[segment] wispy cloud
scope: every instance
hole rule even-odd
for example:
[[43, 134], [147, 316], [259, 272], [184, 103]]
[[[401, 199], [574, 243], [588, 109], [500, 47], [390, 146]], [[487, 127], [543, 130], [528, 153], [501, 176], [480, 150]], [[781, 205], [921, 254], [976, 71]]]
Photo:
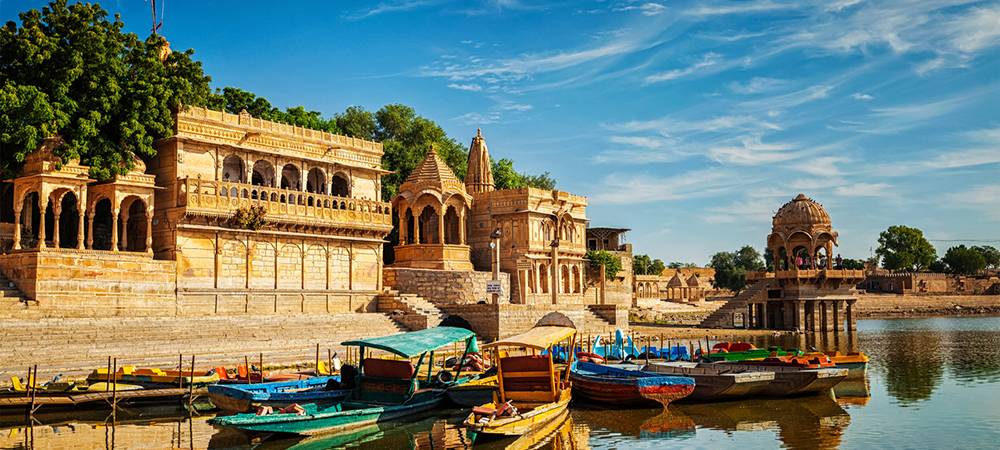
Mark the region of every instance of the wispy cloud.
[[482, 90], [482, 86], [475, 84], [461, 84], [452, 83], [447, 86], [448, 88], [468, 91], [477, 92]]
[[824, 156], [790, 165], [788, 167], [795, 170], [823, 177], [838, 177], [844, 175], [837, 166], [838, 164], [850, 162], [849, 158], [839, 156], [835, 157], [831, 156]]
[[402, 12], [409, 11], [417, 8], [438, 5], [451, 0], [403, 0], [392, 2], [380, 2], [375, 6], [365, 10], [356, 12], [345, 16], [347, 20], [358, 20], [373, 16], [387, 13]]
[[996, 232], [995, 221], [1000, 220], [1000, 203], [997, 202], [1000, 197], [1000, 184], [987, 184], [985, 185], [975, 185], [972, 189], [961, 192], [945, 194], [944, 196], [947, 205], [955, 207], [973, 209], [982, 212], [987, 219], [994, 221], [994, 228], [991, 232]]
[[745, 85], [735, 81], [729, 84], [729, 88], [735, 93], [742, 94], [750, 94], [768, 91], [772, 90], [786, 83], [786, 81], [778, 79], [761, 77], [755, 77], [745, 84]]
[[613, 136], [608, 139], [614, 143], [625, 144], [638, 147], [651, 148], [659, 148], [666, 144], [667, 140], [659, 137], [642, 136], [642, 137], [637, 136], [633, 137], [627, 136]]
[[495, 112], [486, 113], [470, 112], [454, 118], [452, 119], [464, 125], [491, 124], [500, 122], [500, 114]]
[[720, 55], [711, 52], [701, 57], [703, 58], [685, 69], [675, 69], [657, 74], [652, 75], [645, 77], [645, 82], [648, 84], [677, 79], [687, 75], [689, 75], [700, 69], [716, 64], [720, 57]]
[[834, 192], [838, 195], [843, 196], [857, 197], [862, 196], [881, 196], [885, 195], [885, 190], [891, 186], [885, 183], [876, 183], [872, 184], [866, 183], [857, 183], [849, 186], [841, 186], [836, 188]]
[[742, 137], [738, 145], [724, 146], [709, 148], [709, 157], [717, 162], [744, 165], [755, 165], [779, 162], [798, 158], [802, 154], [794, 151], [799, 149], [797, 145], [785, 143], [762, 143], [760, 135], [756, 136]]
[[653, 177], [646, 174], [618, 173], [607, 176], [599, 184], [598, 194], [590, 197], [594, 204], [629, 204], [711, 197], [742, 190], [747, 185], [760, 181], [768, 175], [733, 171], [715, 168], [691, 171], [664, 178]]
[[685, 11], [685, 14], [702, 17], [736, 14], [747, 14], [772, 11], [782, 9], [791, 9], [795, 7], [794, 5], [783, 5], [774, 3], [770, 1], [749, 1], [747, 2], [715, 2], [714, 4], [701, 6]]
[[851, 95], [852, 98], [859, 100], [869, 100], [873, 99], [873, 97], [867, 94], [857, 93]]

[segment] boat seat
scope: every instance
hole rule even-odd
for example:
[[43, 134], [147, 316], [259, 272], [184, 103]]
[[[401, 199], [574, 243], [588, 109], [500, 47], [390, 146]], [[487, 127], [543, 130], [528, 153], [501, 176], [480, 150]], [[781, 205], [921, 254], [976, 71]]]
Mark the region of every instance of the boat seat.
[[[542, 355], [524, 356], [501, 358], [500, 363], [505, 397], [510, 400], [540, 401], [538, 400], [553, 401], [550, 366], [549, 357]], [[564, 388], [561, 380], [556, 387], [560, 390]]]
[[363, 373], [367, 376], [385, 378], [412, 379], [414, 374], [414, 369], [413, 364], [409, 361], [401, 361], [384, 359], [370, 358], [366, 358], [363, 362]]

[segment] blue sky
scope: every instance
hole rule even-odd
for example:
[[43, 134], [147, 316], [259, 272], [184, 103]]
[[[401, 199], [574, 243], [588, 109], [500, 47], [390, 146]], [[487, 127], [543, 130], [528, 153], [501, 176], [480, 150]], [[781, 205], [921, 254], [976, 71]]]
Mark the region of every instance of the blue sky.
[[[193, 48], [216, 87], [235, 86], [261, 95], [277, 106], [301, 106], [331, 115], [355, 104], [373, 111], [388, 103], [403, 103], [444, 127], [450, 136], [468, 145], [480, 126], [494, 158], [513, 158], [517, 170], [534, 174], [549, 171], [560, 189], [588, 197], [590, 225], [631, 228], [627, 238], [637, 252], [667, 261], [707, 263], [711, 254], [751, 244], [762, 251], [774, 211], [801, 192], [825, 206], [840, 237], [839, 252], [846, 258], [867, 258], [881, 231], [894, 224], [921, 228], [941, 255], [954, 244], [1000, 244], [1000, 2], [835, 0], [822, 2], [778, 1], [484, 1], [407, 0], [376, 2], [185, 2], [164, 0], [162, 33], [177, 51]], [[146, 36], [152, 21], [148, 1], [103, 2], [108, 11], [121, 14], [129, 31]], [[15, 20], [17, 12], [45, 5], [45, 1], [0, 1], [0, 21]]]

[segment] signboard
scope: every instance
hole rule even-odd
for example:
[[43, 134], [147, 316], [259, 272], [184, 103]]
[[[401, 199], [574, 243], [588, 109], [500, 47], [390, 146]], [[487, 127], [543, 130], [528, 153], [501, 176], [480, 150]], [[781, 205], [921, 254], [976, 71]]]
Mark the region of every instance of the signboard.
[[532, 270], [532, 264], [531, 260], [527, 259], [519, 259], [516, 266], [517, 270]]
[[501, 281], [487, 281], [487, 293], [495, 293], [499, 294], [502, 293], [502, 288]]

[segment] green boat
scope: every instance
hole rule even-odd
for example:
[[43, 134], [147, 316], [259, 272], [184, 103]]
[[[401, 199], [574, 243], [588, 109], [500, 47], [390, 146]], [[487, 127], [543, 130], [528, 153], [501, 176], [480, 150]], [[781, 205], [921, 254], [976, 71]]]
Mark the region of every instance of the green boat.
[[[304, 414], [287, 413], [262, 415], [246, 414], [213, 418], [208, 423], [252, 431], [301, 434], [307, 435], [353, 429], [396, 419], [432, 409], [444, 403], [446, 387], [467, 381], [458, 373], [451, 382], [441, 381], [449, 377], [433, 376], [434, 350], [465, 340], [467, 353], [476, 336], [472, 331], [451, 327], [437, 327], [405, 334], [342, 342], [346, 346], [359, 346], [361, 356], [369, 349], [383, 350], [403, 358], [402, 360], [367, 358], [361, 361], [354, 388], [346, 400], [340, 403], [325, 405], [301, 404]], [[427, 354], [430, 355], [426, 378], [417, 376]], [[410, 360], [420, 357], [415, 368]]]
[[710, 353], [699, 355], [701, 361], [710, 362], [756, 360], [772, 357], [789, 357], [800, 356], [804, 354], [802, 351], [796, 348], [784, 349], [777, 347], [768, 347], [767, 349], [759, 348], [754, 348], [742, 351], [718, 351], [719, 344], [717, 344]]

